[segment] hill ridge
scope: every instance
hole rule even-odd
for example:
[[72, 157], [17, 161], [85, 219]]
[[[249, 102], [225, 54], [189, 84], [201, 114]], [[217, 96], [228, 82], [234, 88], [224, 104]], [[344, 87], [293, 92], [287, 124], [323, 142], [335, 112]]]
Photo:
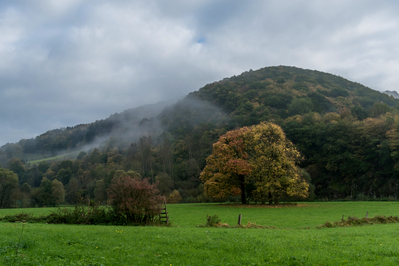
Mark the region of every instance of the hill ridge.
[[[291, 66], [274, 66], [259, 69], [246, 71], [238, 75], [208, 84], [196, 91], [190, 93], [183, 99], [173, 104], [163, 102], [133, 108], [111, 115], [107, 118], [90, 123], [77, 125], [72, 127], [50, 130], [32, 139], [23, 139], [16, 143], [9, 143], [0, 147], [4, 152], [8, 146], [19, 145], [24, 149], [22, 153], [31, 154], [42, 154], [53, 155], [68, 151], [76, 150], [93, 143], [97, 139], [105, 136], [124, 137], [129, 142], [137, 140], [142, 134], [159, 134], [164, 131], [170, 130], [175, 131], [174, 118], [178, 109], [183, 108], [194, 117], [196, 112], [203, 112], [211, 117], [204, 116], [193, 118], [195, 123], [203, 123], [207, 121], [214, 123], [230, 120], [230, 128], [235, 127], [255, 124], [265, 120], [281, 120], [293, 115], [314, 111], [319, 113], [336, 112], [345, 108], [350, 109], [354, 107], [362, 108], [358, 112], [370, 110], [375, 102], [383, 102], [389, 106], [395, 106], [398, 102], [391, 97], [355, 82], [350, 81], [339, 76], [315, 70], [304, 69]], [[192, 99], [198, 100], [196, 104], [199, 109], [193, 112]], [[143, 129], [144, 124], [148, 127]]]

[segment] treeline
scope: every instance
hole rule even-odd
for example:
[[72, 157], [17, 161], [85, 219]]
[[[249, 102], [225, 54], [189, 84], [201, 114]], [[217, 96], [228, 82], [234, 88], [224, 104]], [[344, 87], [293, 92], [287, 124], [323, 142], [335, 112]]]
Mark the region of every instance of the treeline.
[[[106, 150], [95, 149], [88, 153], [81, 152], [76, 160], [68, 160], [50, 163], [43, 162], [26, 169], [20, 160], [14, 159], [9, 162], [9, 168], [18, 175], [19, 194], [14, 194], [19, 197], [19, 205], [52, 206], [62, 202], [63, 195], [67, 203], [74, 204], [84, 199], [92, 199], [100, 203], [107, 203], [107, 191], [113, 177], [127, 175], [140, 178], [147, 177], [153, 183], [158, 182], [158, 188], [162, 195], [170, 196], [174, 190], [174, 197], [181, 198], [181, 202], [202, 202], [211, 201], [204, 194], [203, 186], [200, 182], [199, 175], [205, 164], [195, 158], [211, 152], [211, 146], [214, 140], [205, 138], [209, 132], [205, 131], [197, 136], [174, 143], [166, 133], [155, 140], [150, 137], [143, 137], [123, 151], [113, 148]], [[309, 173], [319, 199], [356, 199], [389, 197], [396, 198], [399, 192], [398, 184], [399, 114], [395, 109], [379, 117], [359, 120], [348, 109], [344, 112], [321, 115], [317, 113], [310, 113], [288, 118], [281, 125], [287, 136], [297, 147], [305, 157], [301, 165]]]
[[[397, 175], [395, 139], [398, 135], [398, 100], [364, 86], [330, 74], [291, 67], [269, 67], [255, 71], [250, 71], [207, 85], [173, 105], [153, 105], [137, 110], [133, 109], [90, 124], [50, 131], [34, 139], [7, 144], [0, 148], [0, 167], [7, 168], [18, 174], [20, 187], [26, 183], [33, 191], [41, 186], [44, 177], [51, 182], [58, 180], [64, 186], [66, 202], [73, 203], [80, 197], [88, 197], [102, 201], [106, 200], [105, 190], [114, 176], [121, 174], [139, 175], [143, 178], [150, 178], [151, 182], [159, 181], [159, 187], [163, 195], [168, 195], [176, 189], [184, 202], [204, 201], [203, 189], [198, 176], [205, 166], [205, 158], [211, 154], [213, 144], [226, 132], [240, 127], [258, 124], [262, 121], [269, 121], [280, 125], [305, 158], [300, 165], [311, 174], [312, 182], [316, 187], [315, 192], [319, 198], [355, 198], [363, 195], [371, 197], [398, 196], [395, 174]], [[99, 139], [104, 139], [95, 148], [79, 154], [77, 159], [50, 163], [30, 164], [29, 155], [52, 155], [63, 149], [75, 150], [90, 143], [94, 145]], [[33, 205], [44, 205], [40, 199], [31, 201]]]
[[349, 198], [354, 199], [390, 197], [397, 198], [399, 194], [398, 180], [399, 172], [399, 149], [399, 111], [395, 109], [378, 117], [359, 120], [348, 110], [344, 110], [340, 114], [332, 113], [325, 114], [324, 116], [314, 113], [288, 118], [282, 125], [287, 136], [306, 157], [301, 166], [305, 168], [310, 174], [318, 196], [333, 199]]
[[[177, 153], [169, 138], [166, 134], [162, 134], [159, 138], [155, 139], [149, 136], [140, 138], [138, 142], [132, 143], [127, 149], [110, 148], [102, 150], [96, 148], [88, 153], [82, 151], [76, 160], [67, 160], [49, 163], [45, 161], [30, 166], [15, 158], [9, 161], [8, 168], [19, 177], [14, 187], [15, 193], [8, 193], [13, 199], [12, 206], [54, 206], [61, 203], [75, 204], [90, 199], [102, 204], [106, 204], [108, 197], [107, 190], [111, 184], [111, 180], [115, 177], [129, 176], [137, 179], [149, 178], [151, 183], [157, 183], [157, 187], [162, 195], [171, 196], [170, 202], [205, 202], [210, 200], [204, 194], [203, 187], [199, 179], [201, 168], [193, 154], [187, 152], [187, 156], [182, 156]], [[190, 150], [184, 139], [183, 141], [176, 143], [177, 147]]]

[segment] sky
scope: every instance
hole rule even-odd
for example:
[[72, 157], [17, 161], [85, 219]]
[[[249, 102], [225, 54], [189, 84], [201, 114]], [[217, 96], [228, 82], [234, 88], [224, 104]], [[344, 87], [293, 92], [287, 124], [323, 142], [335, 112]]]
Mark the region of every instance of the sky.
[[286, 65], [332, 73], [362, 84], [379, 91], [399, 90], [399, 1], [370, 0], [213, 0], [83, 0], [1, 0], [0, 5], [0, 146], [23, 139], [33, 138], [49, 130], [93, 122], [130, 108], [185, 96], [209, 83], [247, 71], [270, 66]]

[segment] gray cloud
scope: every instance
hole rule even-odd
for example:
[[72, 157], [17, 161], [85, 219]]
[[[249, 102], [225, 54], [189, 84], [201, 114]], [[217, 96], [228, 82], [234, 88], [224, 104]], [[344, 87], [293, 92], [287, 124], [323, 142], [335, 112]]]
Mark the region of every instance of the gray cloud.
[[29, 1], [16, 0], [0, 2], [0, 121], [2, 130], [0, 145], [24, 138], [30, 138], [51, 129], [90, 122], [107, 117], [113, 113], [137, 106], [184, 95], [201, 87], [208, 83], [252, 69], [276, 65], [288, 65], [319, 70], [336, 74], [378, 90], [396, 90], [399, 78], [396, 74], [399, 70], [399, 20], [398, 16], [399, 6], [396, 1], [349, 0], [344, 1], [330, 0], [256, 1], [164, 0], [140, 1], [51, 0]]

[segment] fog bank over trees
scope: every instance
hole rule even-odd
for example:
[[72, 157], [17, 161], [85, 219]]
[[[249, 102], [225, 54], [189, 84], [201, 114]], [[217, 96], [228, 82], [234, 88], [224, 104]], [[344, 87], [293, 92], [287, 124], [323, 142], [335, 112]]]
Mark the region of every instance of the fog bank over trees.
[[[304, 157], [299, 166], [306, 171], [302, 175], [314, 193], [309, 193], [309, 197], [322, 199], [395, 198], [399, 193], [397, 185], [398, 168], [397, 163], [397, 141], [399, 137], [399, 100], [359, 84], [331, 74], [292, 67], [279, 66], [247, 71], [239, 75], [208, 84], [175, 103], [153, 111], [154, 117], [145, 117], [146, 111], [133, 116], [135, 109], [89, 124], [47, 132], [35, 139], [10, 143], [0, 148], [0, 167], [9, 169], [18, 176], [19, 191], [30, 194], [31, 200], [37, 195], [59, 195], [58, 199], [62, 199], [62, 189], [58, 182], [64, 186], [65, 200], [70, 203], [76, 203], [83, 197], [105, 202], [107, 197], [106, 192], [115, 176], [126, 176], [148, 178], [151, 183], [159, 182], [158, 189], [167, 197], [173, 195], [174, 200], [180, 199], [184, 202], [201, 202], [213, 200], [207, 197], [199, 177], [206, 164], [206, 159], [212, 152], [214, 143], [226, 132], [246, 126], [258, 125], [262, 122], [271, 122], [281, 127], [287, 137]], [[60, 157], [47, 160], [59, 151], [73, 151], [86, 145], [93, 145], [90, 149], [76, 153], [75, 157], [70, 160]], [[39, 196], [28, 204], [45, 205]], [[229, 200], [237, 200], [232, 194]], [[102, 141], [97, 147], [96, 139]], [[14, 204], [23, 204], [20, 200]]]

